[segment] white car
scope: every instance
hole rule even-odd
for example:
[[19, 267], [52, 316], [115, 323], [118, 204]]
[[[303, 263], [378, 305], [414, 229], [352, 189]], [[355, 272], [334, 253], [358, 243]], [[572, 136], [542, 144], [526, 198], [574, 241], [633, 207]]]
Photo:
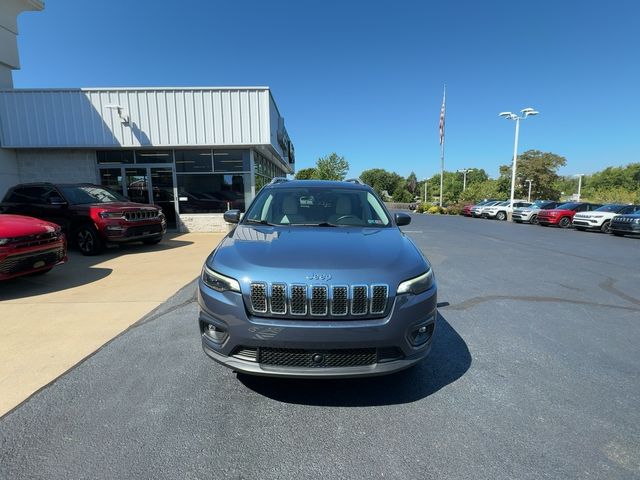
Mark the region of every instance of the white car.
[[589, 229], [597, 229], [604, 233], [610, 233], [610, 221], [617, 215], [632, 214], [640, 211], [640, 205], [607, 204], [592, 211], [576, 213], [573, 219], [573, 226], [578, 230], [583, 231]]
[[523, 207], [527, 207], [531, 205], [531, 202], [520, 200], [514, 200], [513, 207], [510, 201], [501, 202], [497, 204], [492, 206], [486, 207], [482, 210], [482, 216], [486, 218], [494, 218], [498, 220], [506, 220], [508, 213], [512, 213], [514, 208]]
[[471, 213], [472, 217], [481, 217], [484, 209], [485, 208], [498, 204], [498, 203], [502, 203], [502, 201], [490, 201], [492, 202], [488, 202], [481, 205], [475, 205], [475, 206], [471, 208]]
[[559, 202], [551, 201], [538, 200], [526, 207], [515, 208], [512, 215], [513, 221], [517, 223], [521, 223], [525, 222], [535, 225], [538, 223], [537, 216], [540, 210], [546, 210], [555, 208], [562, 203]]

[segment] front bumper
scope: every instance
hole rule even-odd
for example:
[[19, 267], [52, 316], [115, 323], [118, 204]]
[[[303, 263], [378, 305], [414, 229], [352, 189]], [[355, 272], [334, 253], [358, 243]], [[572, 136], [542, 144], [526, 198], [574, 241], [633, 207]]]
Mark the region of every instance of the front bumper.
[[524, 222], [529, 222], [533, 216], [533, 212], [526, 213], [518, 212], [514, 212], [512, 215], [512, 219], [517, 221]]
[[589, 219], [574, 217], [573, 220], [573, 225], [577, 227], [589, 229], [599, 229], [604, 221], [599, 219]]
[[154, 222], [138, 223], [119, 222], [116, 224], [107, 224], [100, 228], [103, 240], [113, 243], [124, 243], [162, 238], [166, 232], [166, 220], [161, 222], [155, 221]]
[[616, 233], [631, 234], [640, 234], [640, 224], [637, 224], [628, 222], [624, 223], [620, 222], [613, 222], [609, 225], [611, 226], [611, 231]]
[[6, 252], [0, 252], [0, 280], [5, 280], [16, 277], [31, 274], [50, 269], [67, 261], [66, 239], [62, 236], [58, 241], [43, 245], [23, 248], [18, 248], [11, 250], [5, 248]]
[[[253, 317], [248, 314], [240, 294], [229, 292], [220, 293], [209, 288], [200, 281], [198, 299], [200, 306], [199, 323], [203, 349], [208, 356], [225, 366], [239, 372], [263, 376], [328, 378], [370, 376], [389, 374], [412, 366], [427, 356], [431, 349], [437, 316], [437, 288], [435, 282], [432, 288], [419, 295], [401, 295], [396, 297], [389, 314], [383, 318], [364, 320], [296, 320]], [[261, 363], [261, 349], [280, 349], [301, 352], [302, 357], [335, 352], [367, 349], [376, 351], [375, 361], [365, 365], [349, 366], [293, 366]], [[424, 325], [430, 334], [425, 342], [414, 347], [410, 339], [410, 334]], [[221, 342], [212, 340], [205, 330], [210, 324], [227, 333]], [[237, 354], [239, 350], [252, 350], [257, 352], [254, 361]], [[392, 356], [387, 352], [395, 352]]]
[[560, 220], [561, 217], [542, 217], [538, 214], [538, 221], [540, 224], [549, 225], [557, 225]]

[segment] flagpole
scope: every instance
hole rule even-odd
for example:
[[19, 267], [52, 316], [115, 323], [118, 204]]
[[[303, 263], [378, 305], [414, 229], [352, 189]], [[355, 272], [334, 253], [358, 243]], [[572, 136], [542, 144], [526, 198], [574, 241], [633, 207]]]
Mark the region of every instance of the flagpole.
[[446, 114], [445, 106], [446, 98], [446, 84], [443, 91], [442, 123], [441, 142], [441, 161], [440, 184], [440, 190], [439, 205], [442, 209], [443, 203], [443, 188], [444, 184], [443, 177], [444, 172], [444, 168], [445, 136], [445, 127], [444, 118]]

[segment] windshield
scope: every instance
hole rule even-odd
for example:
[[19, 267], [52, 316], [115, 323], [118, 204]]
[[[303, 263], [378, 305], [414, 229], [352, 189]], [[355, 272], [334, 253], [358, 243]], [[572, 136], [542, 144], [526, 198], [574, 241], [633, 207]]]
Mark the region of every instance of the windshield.
[[557, 206], [556, 209], [561, 210], [572, 210], [576, 208], [580, 205], [579, 203], [569, 202], [570, 203], [565, 203]]
[[608, 205], [605, 205], [594, 210], [594, 211], [601, 212], [608, 212], [615, 213], [619, 212], [626, 207], [626, 205], [612, 204]]
[[390, 220], [379, 200], [370, 191], [350, 188], [322, 187], [293, 187], [287, 188], [271, 188], [262, 190], [244, 217], [243, 223], [259, 223], [273, 225], [319, 226], [343, 226], [382, 227], [390, 225]]
[[128, 202], [129, 200], [125, 197], [115, 192], [102, 187], [94, 186], [59, 186], [60, 189], [69, 203], [73, 205], [99, 203]]

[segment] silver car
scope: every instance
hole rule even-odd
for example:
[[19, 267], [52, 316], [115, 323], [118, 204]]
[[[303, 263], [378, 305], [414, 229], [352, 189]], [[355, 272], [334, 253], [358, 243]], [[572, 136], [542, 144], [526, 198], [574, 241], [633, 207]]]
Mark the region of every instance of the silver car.
[[528, 223], [536, 225], [538, 224], [538, 214], [540, 210], [547, 210], [556, 208], [561, 203], [553, 201], [537, 200], [529, 206], [514, 209], [512, 216], [513, 221], [517, 223]]

